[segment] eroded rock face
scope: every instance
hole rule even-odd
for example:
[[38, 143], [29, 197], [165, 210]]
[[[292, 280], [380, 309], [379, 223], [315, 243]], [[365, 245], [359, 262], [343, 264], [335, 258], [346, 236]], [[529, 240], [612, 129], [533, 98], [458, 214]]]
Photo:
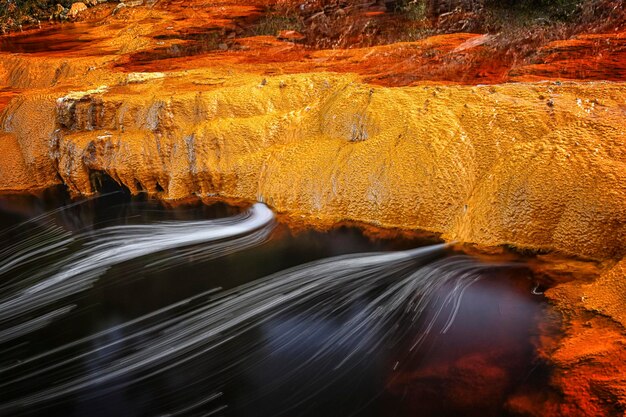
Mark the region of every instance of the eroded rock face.
[[[73, 192], [87, 194], [94, 192], [88, 176], [91, 171], [104, 171], [134, 192], [146, 190], [172, 200], [196, 195], [265, 201], [280, 211], [326, 223], [352, 219], [382, 226], [425, 230], [442, 234], [446, 239], [491, 245], [508, 244], [531, 249], [555, 249], [565, 253], [600, 259], [623, 257], [626, 226], [626, 151], [623, 127], [625, 120], [622, 105], [623, 85], [601, 83], [584, 85], [544, 83], [477, 87], [439, 86], [393, 89], [365, 86], [351, 76], [312, 74], [261, 78], [250, 74], [217, 78], [204, 85], [209, 73], [187, 73], [185, 78], [157, 77], [140, 82], [68, 93], [46, 107], [46, 98], [25, 99], [4, 123], [6, 132], [16, 132], [29, 173], [53, 183], [57, 173]], [[5, 189], [30, 188], [10, 178], [1, 186]], [[34, 111], [44, 120], [33, 126]]]
[[585, 284], [576, 281], [559, 285], [549, 291], [547, 295], [564, 315], [565, 335], [550, 349], [548, 357], [555, 362], [557, 369], [552, 378], [555, 386], [559, 387], [565, 399], [558, 407], [535, 406], [534, 415], [553, 416], [571, 415], [590, 416], [613, 416], [622, 415], [626, 409], [626, 351], [624, 347], [626, 343], [624, 304], [626, 293], [624, 287], [626, 280], [626, 260], [622, 260], [604, 273], [597, 279]]

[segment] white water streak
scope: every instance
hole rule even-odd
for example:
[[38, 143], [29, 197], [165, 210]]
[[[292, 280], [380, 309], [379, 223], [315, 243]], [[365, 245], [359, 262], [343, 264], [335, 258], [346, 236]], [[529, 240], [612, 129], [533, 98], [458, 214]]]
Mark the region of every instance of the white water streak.
[[[85, 390], [96, 389], [99, 395], [144, 381], [194, 361], [217, 361], [215, 350], [230, 341], [298, 306], [304, 317], [318, 316], [332, 318], [342, 310], [362, 301], [366, 293], [382, 288], [378, 295], [372, 298], [347, 322], [322, 341], [313, 354], [303, 358], [300, 364], [284, 374], [279, 381], [268, 381], [269, 388], [288, 382], [302, 369], [331, 357], [343, 346], [349, 349], [335, 366], [335, 379], [357, 366], [391, 340], [397, 340], [401, 332], [408, 332], [398, 324], [407, 321], [416, 325], [427, 309], [430, 315], [413, 346], [418, 346], [426, 335], [434, 331], [440, 316], [444, 315], [445, 323], [438, 331], [446, 331], [452, 324], [465, 289], [479, 278], [485, 267], [466, 257], [446, 258], [424, 266], [426, 259], [443, 253], [445, 245], [433, 246], [401, 252], [348, 255], [317, 261], [290, 269], [216, 295], [176, 315], [162, 314], [172, 312], [173, 307], [139, 318], [127, 323], [0, 369], [0, 391], [17, 382], [42, 378], [61, 381], [43, 390], [0, 404], [0, 410], [19, 409], [78, 394]], [[297, 342], [297, 336], [288, 333], [281, 336], [279, 342], [283, 348]], [[31, 370], [16, 379], [5, 379], [6, 372], [18, 370], [24, 366]], [[219, 373], [245, 358], [220, 358], [224, 362]], [[62, 353], [79, 347], [82, 353], [74, 356]], [[306, 392], [300, 402], [314, 396], [317, 392]], [[176, 305], [188, 305], [190, 298]], [[446, 289], [444, 298], [440, 297], [442, 289]], [[62, 361], [54, 360], [58, 356], [65, 357]], [[94, 369], [89, 373], [84, 373], [85, 368]]]
[[[114, 265], [154, 253], [191, 246], [183, 255], [195, 254], [197, 258], [209, 259], [230, 254], [259, 244], [266, 240], [274, 226], [274, 214], [264, 205], [258, 202], [250, 210], [239, 215], [224, 219], [180, 222], [162, 222], [146, 225], [131, 225], [115, 226], [75, 235], [51, 225], [51, 221], [45, 222], [33, 236], [6, 250], [5, 257], [0, 263], [0, 276], [14, 274], [19, 266], [36, 265], [38, 271], [27, 278], [16, 283], [7, 282], [0, 284], [0, 328], [6, 329], [0, 332], [0, 344], [38, 329], [72, 309], [66, 307], [56, 308], [51, 312], [43, 312], [55, 303], [87, 289], [107, 270]], [[44, 257], [66, 250], [69, 245], [77, 242], [83, 244], [81, 249], [49, 264], [37, 264]], [[169, 263], [180, 262], [180, 253], [162, 257], [157, 266], [162, 267]], [[205, 244], [197, 248], [192, 245]]]

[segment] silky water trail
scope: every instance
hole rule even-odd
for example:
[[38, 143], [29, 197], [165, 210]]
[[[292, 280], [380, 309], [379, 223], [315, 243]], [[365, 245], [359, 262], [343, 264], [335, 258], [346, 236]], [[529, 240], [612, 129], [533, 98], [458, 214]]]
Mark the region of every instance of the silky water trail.
[[535, 354], [540, 322], [549, 316], [549, 307], [535, 289], [535, 279], [523, 262], [483, 262], [441, 244], [406, 238], [371, 240], [356, 228], [342, 227], [328, 232], [293, 230], [277, 222], [271, 210], [260, 202], [245, 209], [219, 204], [193, 204], [168, 209], [154, 200], [131, 198], [119, 191], [72, 202], [61, 189], [38, 196], [0, 196], [0, 415], [127, 416], [177, 415], [272, 416], [380, 416], [513, 415], [506, 404], [512, 397], [547, 388], [548, 368]]

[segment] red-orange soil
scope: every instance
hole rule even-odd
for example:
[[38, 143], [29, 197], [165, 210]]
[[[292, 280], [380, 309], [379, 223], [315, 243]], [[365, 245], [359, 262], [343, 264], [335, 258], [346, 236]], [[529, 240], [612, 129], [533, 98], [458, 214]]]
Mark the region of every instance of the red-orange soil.
[[[405, 86], [427, 81], [468, 84], [499, 83], [513, 81], [560, 80], [599, 80], [622, 81], [626, 72], [626, 30], [575, 36], [570, 39], [547, 42], [530, 52], [521, 44], [506, 41], [505, 34], [489, 35], [462, 33], [433, 36], [422, 40], [351, 49], [321, 49], [309, 46], [317, 42], [313, 39], [307, 42], [279, 37], [279, 25], [274, 33], [254, 34], [271, 31], [273, 26], [255, 29], [264, 18], [263, 12], [274, 2], [268, 0], [199, 2], [162, 0], [151, 6], [124, 8], [112, 16], [113, 5], [101, 5], [84, 13], [83, 18], [93, 17], [96, 23], [47, 25], [42, 31], [16, 33], [0, 38], [0, 51], [27, 54], [32, 57], [75, 57], [115, 55], [115, 70], [128, 72], [147, 71], [166, 71], [216, 67], [267, 75], [319, 71], [358, 73], [365, 82], [387, 86]], [[393, 26], [394, 14], [378, 12], [365, 15]]]

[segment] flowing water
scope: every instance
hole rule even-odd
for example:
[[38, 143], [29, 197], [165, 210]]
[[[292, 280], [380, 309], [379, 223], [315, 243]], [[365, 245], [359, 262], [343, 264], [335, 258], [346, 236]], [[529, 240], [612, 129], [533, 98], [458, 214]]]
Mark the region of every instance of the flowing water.
[[41, 197], [0, 197], [1, 254], [0, 261], [0, 415], [121, 416], [186, 415], [261, 416], [381, 416], [512, 415], [509, 398], [545, 388], [546, 368], [533, 352], [539, 324], [547, 309], [541, 297], [532, 294], [534, 279], [523, 263], [485, 263], [436, 243], [407, 239], [371, 240], [354, 228], [341, 228], [329, 232], [293, 231], [277, 222], [269, 208], [259, 203], [245, 210], [220, 204], [166, 208], [154, 201], [130, 198], [120, 192], [74, 203], [60, 190]]

